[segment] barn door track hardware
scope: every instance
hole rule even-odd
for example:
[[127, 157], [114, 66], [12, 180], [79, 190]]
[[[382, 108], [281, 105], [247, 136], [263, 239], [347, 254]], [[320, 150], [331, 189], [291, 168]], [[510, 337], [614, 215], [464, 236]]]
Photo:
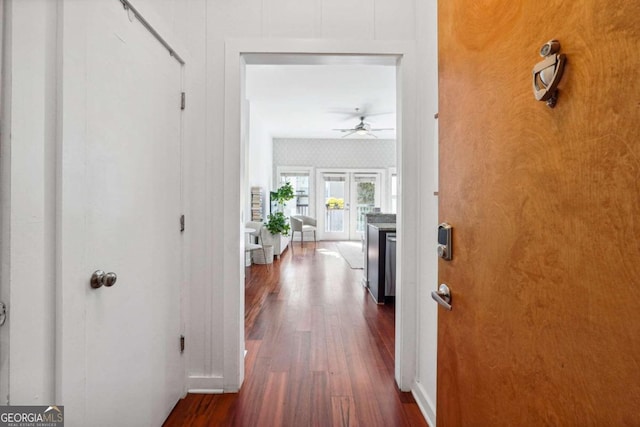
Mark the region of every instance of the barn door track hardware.
[[566, 55], [559, 53], [560, 49], [560, 43], [556, 40], [551, 40], [542, 46], [539, 53], [544, 59], [533, 67], [533, 90], [536, 100], [545, 102], [551, 109], [557, 104], [558, 91], [557, 87], [561, 80], [566, 62]]

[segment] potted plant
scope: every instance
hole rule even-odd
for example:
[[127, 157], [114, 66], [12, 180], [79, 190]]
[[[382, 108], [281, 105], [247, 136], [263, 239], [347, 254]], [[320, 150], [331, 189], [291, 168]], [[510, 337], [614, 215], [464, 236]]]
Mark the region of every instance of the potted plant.
[[[265, 227], [269, 232], [269, 237], [274, 247], [274, 253], [278, 258], [288, 244], [288, 238], [290, 230], [289, 218], [284, 214], [284, 207], [286, 202], [294, 198], [294, 191], [290, 183], [286, 182], [275, 191], [271, 191], [271, 202], [275, 204], [272, 212], [268, 215]], [[263, 236], [264, 240], [268, 236]]]
[[268, 216], [268, 220], [265, 224], [265, 228], [273, 235], [280, 234], [287, 236], [289, 235], [290, 225], [287, 218], [283, 212], [278, 211], [273, 213]]
[[295, 197], [293, 188], [290, 182], [287, 182], [282, 185], [275, 191], [271, 191], [271, 201], [276, 203], [276, 210], [282, 212], [287, 201], [291, 200]]

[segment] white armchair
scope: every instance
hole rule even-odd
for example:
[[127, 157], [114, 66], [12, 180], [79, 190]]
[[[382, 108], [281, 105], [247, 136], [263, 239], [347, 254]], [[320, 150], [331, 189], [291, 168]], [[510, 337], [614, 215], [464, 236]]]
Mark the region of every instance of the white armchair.
[[291, 221], [292, 241], [295, 235], [295, 232], [301, 232], [301, 245], [304, 241], [304, 232], [313, 232], [314, 236], [314, 243], [316, 240], [316, 229], [317, 223], [316, 219], [308, 216], [302, 215], [297, 215], [295, 216], [291, 216], [290, 221]]
[[267, 255], [265, 250], [265, 246], [262, 238], [262, 234], [264, 226], [261, 222], [250, 221], [245, 224], [245, 233], [250, 236], [250, 241], [245, 243], [245, 252], [252, 252], [257, 250], [262, 251], [263, 258], [264, 262], [267, 266], [267, 269], [269, 269], [269, 265], [272, 261], [267, 258]]

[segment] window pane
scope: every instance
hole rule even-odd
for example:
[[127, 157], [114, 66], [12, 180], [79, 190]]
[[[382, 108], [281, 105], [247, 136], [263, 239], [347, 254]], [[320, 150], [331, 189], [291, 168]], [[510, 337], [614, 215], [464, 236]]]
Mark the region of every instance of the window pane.
[[281, 185], [286, 182], [290, 182], [294, 191], [295, 197], [291, 203], [290, 209], [289, 211], [297, 215], [309, 215], [309, 199], [310, 195], [309, 190], [309, 175], [306, 173], [282, 173], [280, 176]]
[[325, 185], [325, 206], [326, 210], [325, 227], [325, 232], [344, 232], [344, 218], [345, 212], [344, 208], [345, 186], [345, 177], [334, 176], [324, 175]]
[[363, 232], [365, 228], [365, 214], [373, 211], [375, 206], [376, 178], [371, 176], [359, 176], [357, 174], [355, 178], [356, 182], [356, 232]]

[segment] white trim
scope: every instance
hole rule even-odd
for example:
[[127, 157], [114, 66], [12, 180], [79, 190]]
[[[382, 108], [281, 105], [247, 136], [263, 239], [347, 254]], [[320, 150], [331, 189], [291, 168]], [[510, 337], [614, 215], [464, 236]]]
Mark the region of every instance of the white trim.
[[54, 398], [54, 353], [56, 328], [54, 303], [56, 291], [52, 278], [55, 274], [55, 231], [56, 143], [56, 56], [57, 44], [55, 23], [57, 7], [56, 2], [29, 2], [7, 1], [5, 5], [5, 46], [8, 50], [4, 70], [5, 95], [4, 130], [2, 172], [3, 205], [2, 262], [3, 297], [8, 306], [8, 319], [3, 327], [10, 337], [8, 375], [12, 403], [42, 404]]
[[428, 396], [421, 383], [416, 382], [413, 387], [411, 391], [417, 404], [420, 409], [422, 414], [430, 427], [436, 427], [436, 408], [435, 404]]
[[420, 175], [421, 165], [419, 159], [421, 148], [419, 134], [419, 119], [417, 113], [418, 99], [417, 94], [418, 90], [417, 61], [412, 44], [398, 61], [396, 93], [398, 97], [397, 154], [396, 166], [398, 171], [398, 189], [399, 193], [397, 215], [397, 265], [395, 360], [395, 378], [401, 390], [408, 391], [413, 383], [417, 373], [417, 326], [418, 308], [417, 304], [418, 286], [418, 270], [420, 249], [419, 232], [422, 221], [420, 209]]
[[197, 394], [223, 394], [225, 390], [221, 389], [190, 389], [189, 388], [188, 393]]
[[[395, 378], [401, 390], [409, 391], [416, 375], [417, 309], [418, 234], [420, 219], [419, 204], [420, 174], [417, 105], [418, 80], [415, 41], [285, 39], [227, 39], [225, 43], [225, 80], [223, 147], [224, 157], [223, 186], [225, 190], [223, 200], [223, 263], [222, 287], [223, 323], [222, 328], [225, 332], [223, 342], [223, 373], [226, 391], [234, 391], [239, 389], [244, 379], [244, 288], [241, 284], [244, 272], [244, 266], [241, 248], [242, 234], [241, 223], [241, 192], [243, 188], [238, 179], [238, 172], [241, 168], [243, 150], [241, 146], [241, 96], [245, 64], [244, 56], [259, 54], [279, 53], [297, 58], [296, 54], [341, 56], [353, 60], [361, 56], [395, 62], [397, 67], [398, 130], [397, 145], [400, 194], [398, 210], [399, 225], [398, 254], [398, 294], [396, 298], [396, 317]], [[403, 188], [402, 176], [405, 172], [409, 175]], [[212, 89], [208, 89], [207, 97], [212, 98]]]
[[190, 392], [194, 392], [190, 390], [224, 390], [224, 378], [221, 376], [202, 376], [192, 375], [187, 378], [187, 388]]

